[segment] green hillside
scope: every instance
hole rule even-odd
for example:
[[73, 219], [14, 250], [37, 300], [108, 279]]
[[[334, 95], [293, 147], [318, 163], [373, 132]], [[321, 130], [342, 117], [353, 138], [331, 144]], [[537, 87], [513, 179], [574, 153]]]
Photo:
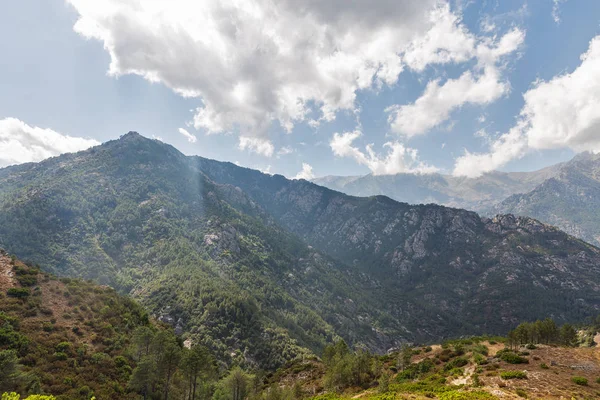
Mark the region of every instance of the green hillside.
[[485, 219], [472, 212], [432, 205], [412, 206], [382, 197], [356, 198], [303, 181], [292, 180], [198, 157], [186, 157], [172, 147], [131, 132], [121, 138], [86, 151], [0, 170], [0, 245], [22, 258], [46, 266], [53, 274], [91, 279], [133, 296], [157, 319], [173, 326], [182, 339], [206, 345], [225, 364], [274, 370], [291, 360], [302, 359], [311, 353], [320, 353], [327, 343], [343, 338], [350, 344], [382, 353], [406, 341], [431, 342], [466, 334], [505, 333], [518, 321], [550, 316], [561, 322], [576, 321], [595, 314], [600, 306], [600, 250], [532, 219], [507, 216]]

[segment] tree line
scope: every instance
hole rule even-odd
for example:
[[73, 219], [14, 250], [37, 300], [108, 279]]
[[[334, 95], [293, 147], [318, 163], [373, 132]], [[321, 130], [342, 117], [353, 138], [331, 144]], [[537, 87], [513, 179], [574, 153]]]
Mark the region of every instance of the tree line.
[[553, 319], [548, 318], [532, 322], [524, 322], [520, 324], [514, 329], [510, 331], [507, 336], [507, 344], [511, 349], [523, 344], [556, 344], [568, 346], [573, 346], [577, 344], [577, 330], [570, 324], [565, 324], [559, 327]]

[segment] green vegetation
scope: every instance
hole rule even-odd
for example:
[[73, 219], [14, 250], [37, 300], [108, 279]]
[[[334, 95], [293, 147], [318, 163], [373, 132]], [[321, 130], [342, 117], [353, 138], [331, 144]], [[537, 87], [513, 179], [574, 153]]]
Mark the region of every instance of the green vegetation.
[[516, 387], [515, 392], [519, 397], [524, 398], [528, 398], [527, 392], [523, 389], [521, 388], [517, 388]]
[[507, 380], [514, 379], [527, 379], [527, 375], [525, 372], [521, 371], [504, 371], [500, 373], [500, 377], [503, 379]]
[[527, 358], [521, 356], [513, 352], [512, 350], [508, 349], [504, 349], [497, 352], [496, 356], [502, 360], [508, 363], [513, 364], [522, 364], [527, 363], [529, 362]]
[[26, 398], [21, 398], [21, 396], [14, 392], [10, 392], [12, 393], [3, 393], [1, 399], [2, 400], [55, 400], [57, 399], [53, 396], [45, 395], [38, 395], [36, 394], [27, 396]]
[[[587, 245], [549, 227], [540, 227], [527, 218], [502, 221], [483, 220], [470, 212], [431, 205], [408, 206], [382, 197], [354, 198], [302, 181], [295, 181], [197, 157], [186, 157], [171, 146], [130, 133], [115, 141], [75, 154], [64, 155], [38, 163], [0, 169], [0, 245], [60, 276], [90, 279], [113, 287], [121, 294], [132, 294], [152, 315], [176, 328], [183, 338], [206, 346], [224, 366], [273, 371], [289, 362], [320, 354], [326, 345], [343, 338], [351, 347], [383, 352], [395, 341], [430, 343], [445, 337], [506, 332], [510, 321], [555, 314], [578, 321], [593, 314], [600, 296], [591, 283], [597, 275], [600, 256]], [[481, 303], [493, 307], [501, 303], [507, 314], [500, 318], [493, 312], [481, 313]], [[542, 287], [531, 284], [552, 270], [556, 278]], [[22, 289], [33, 289], [36, 283], [27, 274], [19, 275]], [[570, 276], [577, 276], [577, 289], [559, 283]], [[531, 264], [535, 280], [515, 267]], [[574, 263], [572, 255], [585, 254]]]
[[587, 378], [579, 376], [573, 376], [571, 379], [572, 382], [578, 385], [582, 386], [586, 386], [588, 385], [588, 381]]
[[[35, 282], [29, 297], [0, 296], [0, 350], [0, 391], [32, 394], [51, 393], [59, 399], [84, 398], [131, 398], [128, 387], [133, 372], [137, 371], [139, 360], [132, 348], [132, 336], [141, 328], [174, 342], [174, 335], [150, 323], [147, 313], [136, 303], [129, 299], [116, 294], [114, 290], [82, 281], [67, 279], [58, 280], [18, 261], [13, 259], [11, 267], [15, 273], [16, 283], [28, 285]], [[61, 314], [57, 312], [58, 308], [49, 308], [60, 303]], [[18, 398], [17, 394], [7, 394], [9, 399]], [[8, 258], [0, 254], [0, 264]], [[168, 346], [160, 343], [160, 348], [167, 350]], [[28, 277], [23, 283], [19, 277]], [[160, 365], [168, 365], [162, 359]]]

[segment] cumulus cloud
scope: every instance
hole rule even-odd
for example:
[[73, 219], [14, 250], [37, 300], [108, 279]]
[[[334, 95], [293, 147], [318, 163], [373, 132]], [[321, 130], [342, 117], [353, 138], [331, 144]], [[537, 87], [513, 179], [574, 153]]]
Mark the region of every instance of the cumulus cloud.
[[456, 26], [456, 20], [452, 20], [449, 29], [453, 26], [456, 33], [447, 35], [462, 40], [461, 53], [464, 57], [461, 61], [474, 57], [478, 60], [473, 70], [467, 70], [458, 79], [448, 79], [443, 84], [439, 78], [428, 83], [422, 95], [412, 104], [391, 106], [386, 110], [389, 114], [389, 121], [392, 131], [410, 137], [423, 134], [450, 118], [451, 113], [466, 104], [486, 105], [495, 101], [510, 91], [510, 84], [502, 79], [500, 63], [503, 57], [516, 51], [523, 44], [525, 32], [516, 28], [507, 33], [495, 42], [489, 38], [481, 38], [477, 40], [460, 25]]
[[191, 143], [195, 143], [197, 140], [196, 136], [192, 134], [185, 129], [183, 128], [179, 128], [178, 130], [180, 134], [181, 134]]
[[[161, 82], [183, 96], [199, 98], [193, 119], [195, 129], [205, 129], [208, 133], [239, 132], [242, 137], [266, 139], [273, 123], [289, 131], [301, 120], [316, 126], [322, 121], [332, 121], [339, 110], [354, 110], [357, 91], [396, 83], [399, 75], [406, 67], [421, 72], [427, 65], [464, 62], [472, 58], [479, 40], [470, 34], [446, 0], [356, 0], [350, 6], [346, 0], [271, 1], [267, 0], [198, 0], [147, 1], [135, 0], [67, 0], [80, 15], [73, 29], [83, 36], [101, 41], [110, 56], [109, 75], [137, 74], [152, 82]], [[487, 85], [494, 76], [492, 71], [482, 76], [465, 76], [453, 86]], [[430, 96], [446, 94], [438, 82], [430, 87]], [[481, 101], [473, 95], [465, 101]]]
[[239, 141], [238, 148], [241, 150], [247, 150], [254, 153], [268, 157], [272, 157], [274, 150], [274, 146], [270, 141], [260, 138], [254, 137], [250, 137], [240, 136]]
[[369, 168], [374, 175], [389, 175], [401, 173], [408, 173], [427, 174], [437, 172], [439, 168], [425, 164], [419, 160], [418, 153], [416, 149], [409, 148], [398, 142], [388, 142], [383, 145], [387, 150], [386, 155], [378, 154], [373, 150], [373, 144], [368, 144], [365, 148], [364, 152], [357, 147], [353, 146], [353, 142], [361, 136], [362, 132], [356, 130], [352, 132], [335, 133], [330, 142], [330, 146], [334, 154], [339, 157], [348, 157], [354, 159], [356, 162]]
[[0, 121], [0, 167], [28, 162], [35, 162], [64, 153], [80, 151], [99, 144], [97, 141], [78, 137], [73, 137], [61, 134], [52, 130], [31, 126], [20, 120], [15, 118], [5, 118]]
[[313, 172], [313, 167], [307, 163], [302, 163], [302, 170], [292, 179], [301, 179], [310, 180], [315, 178], [315, 176]]
[[537, 81], [524, 95], [525, 102], [515, 126], [492, 143], [489, 152], [481, 154], [468, 153], [457, 159], [454, 171], [454, 175], [477, 176], [500, 167], [512, 160], [524, 156], [529, 150], [567, 148], [577, 151], [589, 150], [600, 153], [600, 35], [591, 40], [588, 50], [581, 57], [581, 63], [573, 72], [557, 76], [548, 81]]

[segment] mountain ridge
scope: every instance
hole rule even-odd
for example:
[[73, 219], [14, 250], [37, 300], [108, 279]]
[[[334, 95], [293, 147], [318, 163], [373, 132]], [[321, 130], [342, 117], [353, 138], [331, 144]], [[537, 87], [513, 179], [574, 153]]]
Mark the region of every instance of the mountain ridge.
[[[303, 180], [291, 180], [196, 156], [185, 156], [169, 145], [132, 133], [86, 151], [58, 157], [43, 162], [0, 170], [0, 244], [20, 256], [42, 263], [61, 275], [87, 277], [116, 286], [122, 293], [131, 293], [158, 318], [173, 324], [185, 336], [206, 345], [227, 363], [244, 363], [272, 369], [305, 353], [305, 349], [317, 351], [337, 337], [382, 353], [406, 340], [423, 342], [464, 334], [504, 332], [515, 322], [550, 315], [562, 322], [582, 319], [596, 313], [600, 306], [599, 289], [591, 277], [600, 273], [600, 250], [535, 220], [510, 216], [483, 218], [472, 212], [435, 205], [412, 206], [383, 196], [364, 198], [348, 196]], [[547, 296], [553, 290], [558, 296]]]

